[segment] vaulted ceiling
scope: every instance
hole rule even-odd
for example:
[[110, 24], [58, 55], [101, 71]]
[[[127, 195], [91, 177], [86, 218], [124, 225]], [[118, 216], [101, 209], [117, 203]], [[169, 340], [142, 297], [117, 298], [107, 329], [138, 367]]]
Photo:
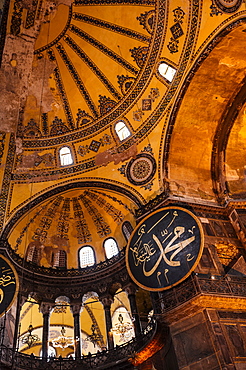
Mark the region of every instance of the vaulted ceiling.
[[[11, 4], [1, 74], [1, 105], [6, 108], [0, 113], [2, 134], [1, 140], [8, 143], [10, 150], [4, 154], [12, 176], [7, 177], [4, 201], [6, 208], [3, 223], [5, 229], [4, 233], [17, 253], [24, 255], [28, 244], [37, 238], [49, 209], [53, 208], [50, 224], [42, 241], [45, 247], [57, 248], [62, 238], [69, 241], [61, 247], [72, 252], [69, 267], [77, 267], [77, 250], [82, 244], [91, 243], [98, 251], [98, 261], [104, 258], [100, 248], [106, 236], [117, 237], [121, 249], [126, 243], [122, 230], [123, 221], [128, 221], [135, 227], [137, 211], [150, 201], [161, 195], [212, 204], [225, 204], [228, 200], [242, 197], [245, 191], [244, 174], [245, 122], [245, 50], [242, 46], [245, 40], [244, 8], [240, 0], [226, 3], [217, 0], [212, 7], [210, 1], [205, 1], [203, 5], [198, 2], [132, 1], [80, 1], [60, 0], [54, 3], [48, 3], [13, 0]], [[60, 164], [59, 150], [64, 146], [70, 147], [74, 163], [66, 167]], [[132, 135], [121, 141], [115, 130], [115, 123], [123, 120]], [[164, 62], [176, 71], [172, 82], [163, 77], [157, 67]], [[86, 228], [81, 231], [79, 222]]]

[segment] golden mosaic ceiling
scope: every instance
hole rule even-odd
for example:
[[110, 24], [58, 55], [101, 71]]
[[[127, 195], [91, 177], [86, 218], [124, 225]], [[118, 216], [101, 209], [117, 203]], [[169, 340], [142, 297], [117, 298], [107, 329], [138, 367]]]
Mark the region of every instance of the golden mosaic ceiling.
[[[118, 108], [118, 112], [114, 116], [115, 120], [119, 114], [119, 109], [122, 104], [128, 105], [133, 98], [129, 99], [130, 92], [137, 87], [137, 94], [143, 86], [140, 82], [143, 72], [143, 67], [149, 57], [153, 41], [152, 35], [155, 25], [155, 2], [140, 1], [138, 5], [126, 2], [121, 6], [113, 2], [109, 5], [105, 3], [97, 6], [97, 2], [86, 2], [78, 0], [69, 6], [64, 4], [60, 4], [47, 12], [38, 37], [35, 44], [35, 57], [33, 67], [33, 83], [29, 90], [23, 120], [25, 136], [30, 138], [51, 135], [60, 135], [79, 128], [86, 129], [89, 135], [91, 123], [106, 115], [113, 110]], [[42, 128], [34, 130], [40, 119], [40, 110], [42, 114]], [[99, 128], [108, 123], [105, 121]], [[93, 132], [97, 129], [94, 125]]]
[[52, 253], [62, 250], [66, 252], [68, 256], [68, 268], [79, 267], [78, 255], [79, 249], [84, 245], [92, 245], [96, 252], [96, 262], [98, 263], [105, 260], [105, 251], [103, 245], [108, 236], [117, 240], [118, 248], [121, 249], [126, 245], [126, 235], [123, 234], [122, 226], [125, 221], [129, 221], [134, 228], [134, 213], [130, 202], [122, 196], [112, 197], [109, 191], [105, 191], [92, 189], [82, 190], [76, 189], [51, 198], [41, 204], [28, 212], [18, 223], [8, 239], [13, 249], [21, 256], [27, 257], [30, 247], [35, 246], [42, 249], [42, 254], [40, 254], [38, 263], [47, 267], [52, 267]]
[[[58, 225], [66, 203], [70, 205], [71, 213], [69, 217], [69, 239], [76, 248], [81, 245], [73, 206], [78, 198], [94, 246], [101, 245], [101, 240], [82, 200], [96, 194], [123, 216], [121, 223], [126, 220], [135, 225], [134, 211], [161, 195], [221, 203], [233, 193], [240, 197], [244, 190], [244, 165], [243, 148], [240, 152], [240, 167], [232, 153], [237, 152], [238, 141], [244, 149], [245, 132], [241, 129], [241, 137], [236, 137], [232, 123], [230, 127], [230, 106], [241, 107], [237, 97], [245, 83], [245, 50], [242, 46], [245, 40], [245, 23], [241, 20], [244, 10], [241, 0], [225, 3], [219, 0], [211, 8], [211, 0], [204, 1], [204, 9], [197, 0], [181, 3], [177, 1], [167, 3], [162, 0], [82, 1], [59, 0], [53, 4], [36, 1], [30, 5], [28, 0], [15, 0], [10, 3], [12, 14], [9, 18], [7, 46], [3, 61], [7, 66], [6, 71], [10, 70], [22, 77], [18, 86], [18, 113], [13, 105], [4, 124], [11, 128], [11, 120], [14, 116], [16, 138], [8, 141], [16, 151], [11, 159], [14, 163], [9, 180], [10, 191], [6, 199], [5, 225], [10, 219], [12, 224], [17, 220], [16, 231], [11, 234], [9, 225], [6, 234], [10, 235], [11, 245], [22, 254], [35, 233], [34, 226], [27, 239], [28, 243], [15, 244], [29, 219], [24, 213], [29, 213], [30, 219], [57, 196], [62, 198], [61, 206], [55, 215], [47, 239], [49, 245], [54, 235], [60, 234]], [[109, 235], [114, 236], [117, 229], [115, 219], [112, 228], [110, 216], [94, 198], [94, 208], [111, 228]], [[64, 144], [71, 149], [73, 160], [72, 165], [62, 166], [58, 152]], [[121, 141], [115, 131], [115, 124], [122, 119], [130, 130], [130, 136]], [[169, 81], [159, 74], [158, 67], [163, 61], [172, 67], [174, 72], [173, 80]], [[236, 132], [244, 123], [244, 110], [240, 112], [235, 125]], [[124, 246], [125, 241], [120, 231], [120, 247]], [[223, 126], [228, 128], [226, 135], [221, 135]]]

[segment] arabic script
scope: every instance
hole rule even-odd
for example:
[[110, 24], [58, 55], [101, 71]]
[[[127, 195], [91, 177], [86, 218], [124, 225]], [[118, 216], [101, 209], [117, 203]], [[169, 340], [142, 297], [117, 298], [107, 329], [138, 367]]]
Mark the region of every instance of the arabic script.
[[[161, 213], [157, 213], [151, 220], [147, 219], [139, 228], [129, 247], [129, 253], [131, 254], [132, 266], [137, 272], [138, 276], [156, 280], [159, 286], [172, 284], [175, 275], [179, 276], [181, 271], [189, 272], [191, 264], [196, 260], [200, 245], [200, 230], [194, 218], [189, 215], [184, 218], [182, 211], [172, 209]], [[198, 248], [192, 248], [193, 245], [198, 245]]]

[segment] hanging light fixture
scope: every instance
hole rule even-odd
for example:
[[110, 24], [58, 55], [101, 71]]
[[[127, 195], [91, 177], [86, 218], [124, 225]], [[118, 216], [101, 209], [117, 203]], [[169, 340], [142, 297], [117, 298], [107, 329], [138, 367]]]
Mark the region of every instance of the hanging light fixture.
[[32, 312], [33, 306], [35, 302], [32, 300], [33, 301], [29, 301], [30, 305], [30, 316], [31, 314], [30, 320], [30, 324], [28, 330], [27, 329], [28, 334], [27, 334], [20, 336], [20, 340], [23, 344], [27, 344], [29, 349], [31, 347], [39, 341], [40, 341], [40, 337], [39, 339], [38, 335], [32, 333], [34, 329], [32, 325]]
[[66, 332], [66, 331], [63, 325], [61, 329], [61, 335], [53, 340], [52, 341], [54, 347], [59, 347], [63, 349], [67, 348], [67, 347], [75, 345], [74, 344], [74, 339], [71, 337], [69, 337], [65, 336]]
[[32, 324], [30, 324], [28, 330], [29, 334], [24, 335], [21, 339], [21, 341], [23, 344], [27, 344], [29, 348], [33, 346], [33, 345], [39, 341], [40, 341], [40, 339], [37, 334], [32, 334], [33, 328]]
[[[54, 347], [59, 347], [63, 349], [63, 350], [68, 347], [70, 346], [74, 346], [74, 340], [72, 337], [64, 335], [66, 334], [66, 331], [64, 325], [64, 311], [66, 314], [66, 308], [67, 302], [59, 302], [59, 307], [60, 311], [62, 314], [62, 322], [61, 335], [54, 339], [52, 341]], [[65, 306], [65, 310], [64, 308]]]
[[124, 322], [124, 320], [122, 314], [120, 313], [118, 317], [118, 321], [120, 321], [114, 325], [111, 330], [113, 332], [117, 335], [121, 336], [120, 337], [119, 341], [125, 342], [129, 340], [129, 339], [132, 335], [131, 330], [132, 332], [133, 327], [133, 323], [131, 322]]
[[93, 344], [95, 348], [96, 344], [100, 343], [102, 341], [103, 337], [101, 334], [96, 333], [96, 325], [94, 324], [92, 324], [91, 328], [92, 334], [87, 336], [85, 339], [85, 341], [89, 341], [93, 343]]

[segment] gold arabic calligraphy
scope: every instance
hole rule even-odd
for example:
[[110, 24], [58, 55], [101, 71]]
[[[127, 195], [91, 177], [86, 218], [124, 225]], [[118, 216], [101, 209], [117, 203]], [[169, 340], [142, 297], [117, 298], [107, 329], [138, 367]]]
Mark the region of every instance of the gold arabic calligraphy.
[[4, 276], [0, 277], [0, 285], [4, 287], [5, 287], [11, 284], [15, 284], [15, 282], [10, 275], [2, 275]]
[[[170, 227], [173, 223], [176, 217], [178, 217], [178, 212], [174, 210], [172, 219], [165, 229], [160, 232], [161, 236], [164, 240], [160, 240], [155, 234], [150, 232], [171, 212], [168, 212], [153, 225], [151, 227], [148, 231], [145, 232], [146, 224], [141, 226], [138, 232], [139, 237], [132, 248], [130, 247], [133, 257], [135, 265], [136, 266], [142, 265], [142, 268], [144, 276], [149, 277], [153, 275], [159, 267], [162, 260], [163, 259], [167, 266], [176, 267], [181, 265], [180, 260], [174, 260], [177, 255], [191, 243], [195, 240], [196, 236], [194, 234], [195, 225], [187, 231], [192, 235], [184, 240], [175, 243], [186, 230], [184, 226], [177, 226], [171, 231], [169, 231]], [[157, 253], [159, 251], [159, 256], [151, 269], [147, 270], [146, 263], [150, 261], [152, 256]], [[143, 243], [142, 236], [148, 234], [153, 238], [147, 243]], [[169, 269], [165, 268], [163, 274], [168, 284], [169, 283], [168, 276]], [[194, 257], [189, 252], [186, 256], [186, 261], [191, 261]], [[161, 284], [160, 279], [161, 271], [157, 271], [156, 277], [160, 286]], [[172, 236], [172, 237], [164, 248], [162, 244], [165, 242]], [[173, 252], [168, 259], [167, 254]], [[155, 247], [152, 243], [152, 239], [155, 243]]]

